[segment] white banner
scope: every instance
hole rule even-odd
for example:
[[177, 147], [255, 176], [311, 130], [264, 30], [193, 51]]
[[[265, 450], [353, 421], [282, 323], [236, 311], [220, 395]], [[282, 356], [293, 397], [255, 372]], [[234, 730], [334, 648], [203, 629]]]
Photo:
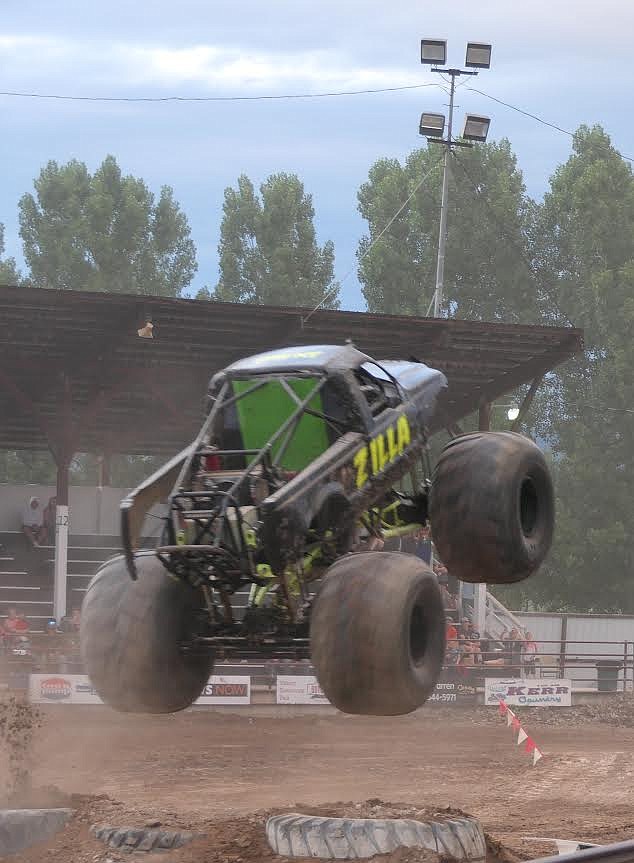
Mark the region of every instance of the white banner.
[[199, 705], [249, 705], [251, 701], [251, 676], [219, 676], [215, 675], [210, 678], [201, 695], [194, 704]]
[[511, 679], [485, 678], [485, 704], [498, 706], [501, 699], [509, 706], [523, 706], [566, 707], [571, 706], [571, 696], [572, 686], [570, 680], [560, 679]]
[[316, 677], [307, 675], [277, 675], [276, 704], [322, 704], [326, 705], [330, 703], [326, 698], [319, 685]]
[[35, 703], [96, 704], [103, 704], [86, 675], [74, 674], [31, 674], [29, 682], [29, 696], [31, 701]]

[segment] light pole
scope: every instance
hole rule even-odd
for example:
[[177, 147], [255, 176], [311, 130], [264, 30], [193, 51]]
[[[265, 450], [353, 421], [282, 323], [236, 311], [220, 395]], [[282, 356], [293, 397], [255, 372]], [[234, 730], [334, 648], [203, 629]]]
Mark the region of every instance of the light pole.
[[443, 138], [445, 115], [422, 113], [418, 132], [427, 138], [428, 142], [444, 145], [443, 176], [439, 236], [433, 310], [434, 317], [440, 317], [442, 313], [444, 282], [444, 274], [447, 234], [447, 223], [449, 184], [452, 151], [456, 146], [467, 147], [473, 146], [472, 141], [486, 142], [490, 119], [473, 115], [466, 115], [461, 141], [453, 138], [453, 121], [456, 78], [465, 75], [477, 75], [480, 68], [489, 69], [491, 58], [491, 44], [469, 42], [467, 46], [465, 64], [469, 69], [443, 68], [446, 61], [446, 40], [424, 39], [421, 42], [421, 63], [430, 65], [432, 72], [448, 75], [451, 79], [447, 137]]

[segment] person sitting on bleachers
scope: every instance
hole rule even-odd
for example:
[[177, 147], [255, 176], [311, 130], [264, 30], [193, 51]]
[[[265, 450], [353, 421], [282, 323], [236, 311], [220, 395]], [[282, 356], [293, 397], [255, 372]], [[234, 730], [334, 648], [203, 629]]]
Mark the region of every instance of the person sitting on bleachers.
[[21, 634], [29, 631], [29, 625], [23, 613], [18, 614], [18, 613], [15, 607], [8, 607], [7, 616], [2, 622], [2, 629], [5, 634]]
[[76, 633], [80, 631], [81, 613], [81, 609], [76, 606], [72, 608], [71, 615], [63, 618], [61, 622], [61, 630], [66, 633]]
[[46, 541], [46, 529], [44, 523], [44, 512], [37, 497], [32, 496], [24, 510], [23, 515], [23, 531], [33, 546], [38, 547]]

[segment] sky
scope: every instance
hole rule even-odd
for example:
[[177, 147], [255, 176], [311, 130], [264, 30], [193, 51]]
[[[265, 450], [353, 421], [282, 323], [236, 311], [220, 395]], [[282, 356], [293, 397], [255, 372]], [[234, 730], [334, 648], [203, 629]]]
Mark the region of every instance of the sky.
[[174, 103], [92, 103], [0, 96], [3, 123], [0, 138], [0, 221], [5, 224], [6, 253], [22, 261], [17, 215], [18, 202], [48, 160], [80, 159], [93, 171], [107, 154], [114, 154], [125, 173], [142, 177], [155, 193], [168, 184], [188, 217], [197, 248], [199, 268], [190, 292], [218, 281], [217, 252], [224, 189], [245, 172], [256, 184], [278, 171], [296, 172], [313, 198], [319, 240], [335, 242], [337, 278], [346, 276], [342, 290], [342, 308], [364, 309], [364, 301], [356, 276], [355, 251], [366, 226], [357, 211], [356, 193], [376, 158], [403, 158], [421, 143], [417, 125], [422, 110], [445, 113], [447, 98], [436, 75], [420, 64], [420, 37], [447, 38], [449, 64], [461, 66], [467, 40], [493, 43], [492, 67], [457, 91], [457, 125], [466, 111], [492, 117], [490, 139], [509, 138], [523, 170], [528, 194], [540, 199], [554, 170], [570, 154], [571, 138], [467, 89], [470, 85], [572, 131], [582, 123], [602, 123], [620, 152], [634, 154], [634, 117], [629, 110], [634, 82], [634, 65], [630, 60], [634, 5], [630, 0], [454, 0], [450, 3], [398, 0], [150, 0], [133, 4], [128, 0], [1, 0], [0, 91], [87, 96], [129, 97], [278, 95], [430, 84], [434, 86], [389, 93], [295, 100]]

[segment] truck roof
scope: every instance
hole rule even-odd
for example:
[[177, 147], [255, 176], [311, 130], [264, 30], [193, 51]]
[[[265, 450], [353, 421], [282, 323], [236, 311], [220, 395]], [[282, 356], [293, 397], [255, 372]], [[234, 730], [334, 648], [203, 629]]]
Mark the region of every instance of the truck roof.
[[351, 344], [341, 345], [311, 345], [288, 347], [273, 350], [242, 359], [225, 368], [225, 372], [229, 377], [271, 372], [316, 371], [324, 372], [357, 368], [363, 363], [372, 359], [358, 350]]

